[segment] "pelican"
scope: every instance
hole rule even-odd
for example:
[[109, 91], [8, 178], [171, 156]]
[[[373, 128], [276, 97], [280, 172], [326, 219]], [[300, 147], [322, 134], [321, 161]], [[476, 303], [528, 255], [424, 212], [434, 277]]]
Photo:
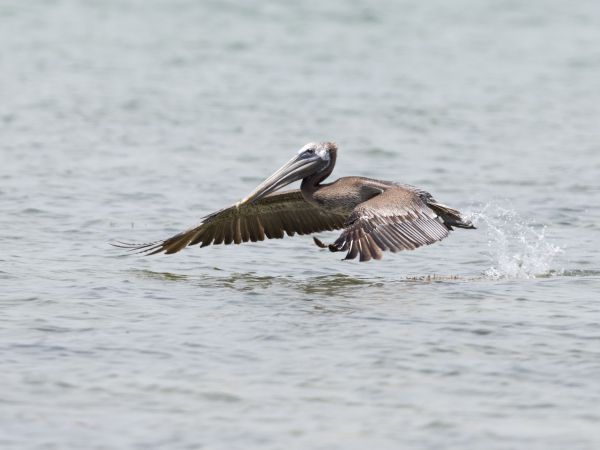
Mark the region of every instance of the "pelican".
[[[334, 169], [337, 155], [337, 146], [334, 142], [308, 143], [289, 161], [264, 181], [245, 198], [231, 206], [205, 216], [199, 225], [163, 240], [145, 244], [118, 243], [114, 245], [149, 255], [158, 253], [173, 254], [188, 246], [199, 244], [203, 247], [210, 245], [262, 241], [266, 238], [277, 239], [296, 234], [302, 235], [335, 230], [343, 230], [336, 240], [328, 245], [313, 236], [315, 244], [334, 252], [346, 252], [345, 259], [359, 259], [365, 261], [382, 258], [382, 251], [396, 252], [415, 249], [444, 239], [454, 227], [469, 229], [475, 228], [459, 211], [437, 202], [430, 193], [410, 185], [361, 177], [344, 177], [330, 183], [324, 183]], [[276, 191], [298, 180], [302, 180], [300, 189]]]

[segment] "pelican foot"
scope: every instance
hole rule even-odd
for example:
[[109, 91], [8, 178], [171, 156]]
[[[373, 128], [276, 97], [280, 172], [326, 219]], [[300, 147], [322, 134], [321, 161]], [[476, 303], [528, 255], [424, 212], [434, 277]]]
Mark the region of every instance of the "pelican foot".
[[315, 237], [313, 237], [314, 242], [319, 248], [328, 249], [332, 252], [338, 252], [343, 250], [337, 245], [335, 243], [331, 244], [327, 244]]
[[323, 242], [317, 238], [313, 236], [313, 240], [316, 245], [320, 248], [328, 248], [328, 245]]

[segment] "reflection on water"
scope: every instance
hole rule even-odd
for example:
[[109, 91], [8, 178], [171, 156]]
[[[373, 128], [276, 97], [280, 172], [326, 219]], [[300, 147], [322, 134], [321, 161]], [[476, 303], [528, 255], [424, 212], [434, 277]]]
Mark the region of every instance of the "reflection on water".
[[134, 269], [129, 272], [136, 277], [143, 279], [151, 279], [169, 281], [185, 281], [190, 279], [189, 275], [182, 274], [178, 274], [166, 272], [158, 272], [147, 270], [140, 270]]
[[265, 288], [270, 287], [276, 278], [271, 276], [260, 276], [252, 272], [244, 273], [232, 273], [228, 275], [192, 274], [178, 274], [166, 272], [156, 272], [149, 270], [131, 270], [130, 272], [135, 276], [141, 278], [189, 283], [204, 288], [229, 288], [242, 291]]
[[381, 282], [353, 277], [339, 273], [331, 275], [312, 277], [305, 281], [299, 283], [296, 287], [300, 292], [309, 296], [313, 295], [328, 296], [339, 296], [343, 297], [347, 295], [354, 295], [358, 288], [374, 287], [381, 286]]
[[[211, 275], [207, 273], [182, 273], [158, 272], [146, 269], [129, 270], [133, 277], [141, 280], [148, 279], [169, 282], [180, 282], [206, 289], [218, 289], [225, 288], [242, 292], [251, 291], [259, 291], [271, 288], [287, 288], [308, 296], [306, 299], [316, 296], [320, 298], [335, 297], [340, 298], [356, 296], [358, 292], [367, 292], [374, 296], [376, 292], [386, 292], [389, 296], [407, 286], [414, 285], [442, 284], [459, 286], [466, 283], [487, 283], [512, 279], [517, 280], [523, 278], [522, 274], [512, 277], [507, 274], [503, 276], [486, 273], [476, 276], [432, 274], [424, 275], [410, 275], [386, 279], [382, 277], [371, 277], [365, 276], [359, 277], [351, 276], [341, 273], [334, 273], [327, 275], [300, 277], [290, 276], [269, 276], [259, 275], [254, 272], [238, 273], [232, 273], [228, 275]], [[600, 275], [600, 270], [565, 270], [558, 271], [552, 270], [545, 273], [524, 277], [526, 278], [583, 277], [592, 277]]]

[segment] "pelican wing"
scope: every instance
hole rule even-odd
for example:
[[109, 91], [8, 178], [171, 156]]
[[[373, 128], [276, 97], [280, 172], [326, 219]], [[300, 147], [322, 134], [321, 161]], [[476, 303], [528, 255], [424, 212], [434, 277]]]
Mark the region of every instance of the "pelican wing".
[[175, 253], [188, 246], [198, 244], [202, 247], [210, 245], [261, 241], [265, 239], [283, 238], [285, 234], [292, 236], [296, 233], [301, 234], [308, 234], [322, 231], [339, 229], [343, 228], [347, 216], [327, 212], [316, 207], [306, 201], [299, 190], [290, 190], [272, 194], [252, 203], [228, 207], [206, 216], [199, 225], [164, 240], [146, 244], [134, 244], [118, 243], [117, 246], [147, 254], [154, 254], [163, 252], [167, 254]]
[[360, 255], [360, 261], [367, 261], [371, 259], [381, 259], [383, 250], [395, 252], [414, 249], [424, 245], [428, 245], [443, 239], [449, 234], [450, 226], [444, 224], [443, 218], [429, 206], [429, 202], [436, 206], [430, 194], [408, 186], [397, 185], [389, 188], [380, 194], [356, 206], [346, 221], [344, 230], [340, 236], [329, 248], [333, 251], [347, 251], [346, 259], [353, 259]]

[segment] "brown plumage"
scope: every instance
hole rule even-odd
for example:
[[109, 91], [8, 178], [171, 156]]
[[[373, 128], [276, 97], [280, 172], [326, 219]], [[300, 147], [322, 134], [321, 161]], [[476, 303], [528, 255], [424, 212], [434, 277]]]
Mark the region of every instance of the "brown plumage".
[[[431, 194], [411, 186], [359, 177], [345, 177], [328, 184], [321, 184], [332, 172], [337, 157], [337, 148], [334, 143], [306, 144], [299, 154], [259, 186], [248, 197], [234, 205], [206, 216], [199, 225], [162, 241], [146, 244], [117, 243], [113, 245], [146, 254], [175, 253], [188, 246], [198, 244], [202, 247], [210, 245], [261, 241], [265, 239], [282, 238], [286, 235], [304, 234], [343, 229], [338, 239], [328, 246], [315, 237], [316, 245], [334, 252], [347, 251], [345, 260], [360, 257], [360, 261], [381, 259], [383, 251], [411, 250], [444, 239], [454, 227], [475, 228], [470, 222], [462, 218], [460, 212], [435, 201]], [[303, 179], [301, 189], [272, 193], [276, 190], [299, 179]]]
[[328, 212], [316, 207], [305, 200], [300, 190], [292, 190], [271, 194], [253, 203], [236, 205], [220, 210], [205, 217], [199, 225], [171, 237], [165, 240], [141, 245], [116, 243], [116, 245], [150, 254], [163, 253], [170, 254], [175, 253], [187, 246], [199, 244], [203, 247], [211, 245], [262, 241], [266, 238], [271, 239], [283, 238], [285, 234], [289, 236], [311, 234], [316, 232], [329, 231], [343, 228], [346, 217], [342, 215]]

